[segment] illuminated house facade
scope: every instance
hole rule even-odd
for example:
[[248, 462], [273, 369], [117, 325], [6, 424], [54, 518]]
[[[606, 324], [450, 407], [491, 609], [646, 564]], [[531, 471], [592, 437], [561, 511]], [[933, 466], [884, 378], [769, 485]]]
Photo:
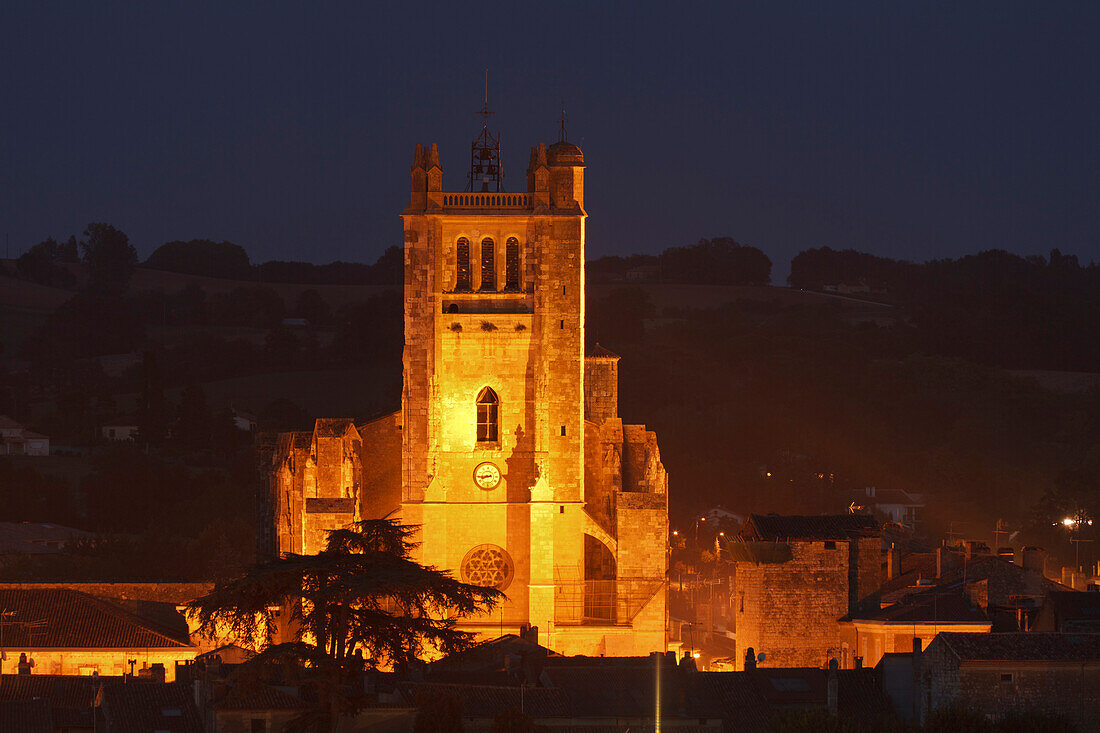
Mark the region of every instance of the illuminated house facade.
[[506, 193], [499, 190], [499, 148], [485, 130], [474, 148], [468, 193], [444, 193], [437, 145], [415, 147], [410, 204], [403, 212], [405, 249], [403, 390], [402, 411], [359, 426], [349, 419], [318, 420], [313, 433], [288, 433], [261, 439], [261, 459], [267, 473], [264, 529], [266, 552], [316, 552], [327, 529], [396, 511], [404, 522], [421, 526], [419, 561], [453, 571], [465, 581], [501, 588], [509, 600], [489, 618], [467, 619], [465, 626], [491, 636], [537, 625], [540, 643], [565, 654], [636, 655], [666, 649], [667, 481], [654, 434], [640, 425], [624, 425], [617, 413], [618, 356], [597, 346], [585, 354], [584, 321], [585, 218], [582, 151], [565, 140], [532, 148], [525, 193]]

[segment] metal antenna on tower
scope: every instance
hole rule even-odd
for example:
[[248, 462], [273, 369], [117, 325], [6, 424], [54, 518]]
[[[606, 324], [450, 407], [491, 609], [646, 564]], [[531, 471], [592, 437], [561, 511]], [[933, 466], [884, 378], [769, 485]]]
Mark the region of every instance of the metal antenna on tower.
[[563, 142], [567, 141], [567, 137], [566, 126], [567, 118], [564, 100], [561, 101], [561, 116], [559, 119], [560, 125], [559, 138], [559, 142]]

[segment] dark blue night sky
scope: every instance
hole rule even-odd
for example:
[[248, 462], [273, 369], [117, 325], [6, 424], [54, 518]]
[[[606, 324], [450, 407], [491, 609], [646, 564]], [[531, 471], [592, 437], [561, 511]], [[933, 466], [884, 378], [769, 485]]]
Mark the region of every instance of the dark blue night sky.
[[10, 235], [13, 256], [46, 236], [78, 235], [88, 221], [109, 221], [128, 233], [143, 257], [168, 239], [224, 238], [244, 246], [254, 260], [369, 261], [402, 239], [398, 212], [406, 202], [413, 143], [436, 140], [442, 148], [445, 189], [461, 191], [481, 104], [483, 67], [489, 67], [490, 96], [511, 190], [522, 189], [529, 145], [555, 139], [561, 98], [567, 102], [570, 139], [583, 145], [588, 165], [589, 257], [652, 251], [724, 234], [768, 252], [782, 280], [790, 257], [805, 248], [825, 245], [920, 260], [1001, 247], [1025, 255], [1059, 249], [1100, 261], [1100, 3], [1096, 2], [995, 2], [523, 3], [429, 6], [406, 3], [300, 4], [4, 3], [0, 15], [0, 231]]

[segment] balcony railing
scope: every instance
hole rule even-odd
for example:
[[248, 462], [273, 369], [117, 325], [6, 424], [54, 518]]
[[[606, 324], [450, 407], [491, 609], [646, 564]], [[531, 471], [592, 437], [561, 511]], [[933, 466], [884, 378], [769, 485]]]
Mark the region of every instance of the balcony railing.
[[514, 209], [530, 208], [531, 202], [530, 193], [442, 193], [443, 207], [454, 208], [473, 208]]

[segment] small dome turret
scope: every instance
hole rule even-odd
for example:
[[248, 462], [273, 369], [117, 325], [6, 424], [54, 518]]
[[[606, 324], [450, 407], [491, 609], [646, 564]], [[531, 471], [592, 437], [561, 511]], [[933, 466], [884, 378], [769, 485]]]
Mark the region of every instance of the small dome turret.
[[580, 148], [576, 145], [567, 141], [563, 140], [549, 146], [547, 153], [547, 161], [550, 166], [568, 166], [573, 165], [584, 166], [583, 154]]

